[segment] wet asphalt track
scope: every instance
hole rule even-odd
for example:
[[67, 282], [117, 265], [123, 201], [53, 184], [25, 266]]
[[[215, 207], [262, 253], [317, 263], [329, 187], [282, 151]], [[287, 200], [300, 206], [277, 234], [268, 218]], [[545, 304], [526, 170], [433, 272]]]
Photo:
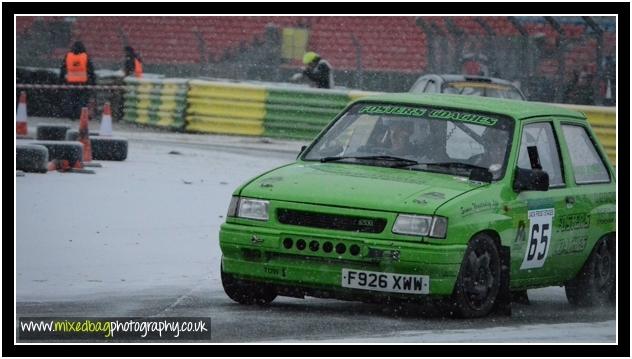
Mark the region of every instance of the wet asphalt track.
[[211, 285], [218, 285], [209, 281], [202, 282], [193, 288], [165, 288], [137, 293], [124, 293], [108, 296], [88, 297], [73, 301], [49, 302], [17, 302], [17, 316], [127, 316], [150, 317], [199, 316], [211, 318], [212, 342], [265, 342], [340, 339], [341, 335], [349, 337], [373, 336], [378, 333], [394, 335], [398, 332], [426, 330], [436, 331], [456, 329], [482, 329], [492, 327], [504, 327], [513, 328], [524, 325], [541, 324], [602, 322], [615, 319], [614, 306], [591, 309], [572, 308], [566, 301], [563, 288], [551, 287], [529, 291], [531, 303], [527, 305], [514, 303], [512, 317], [497, 315], [482, 319], [468, 320], [442, 317], [430, 308], [422, 308], [411, 306], [400, 308], [381, 305], [311, 298], [301, 299], [279, 297], [269, 306], [244, 306], [234, 303], [219, 289], [210, 289]]
[[[242, 306], [231, 301], [223, 292], [218, 276], [210, 274], [193, 286], [177, 286], [156, 288], [137, 292], [123, 292], [101, 293], [64, 300], [20, 301], [16, 303], [16, 316], [62, 316], [75, 317], [116, 316], [153, 317], [198, 316], [211, 318], [212, 342], [274, 342], [281, 341], [338, 340], [348, 337], [371, 337], [377, 334], [392, 335], [407, 331], [437, 331], [458, 329], [481, 329], [496, 327], [514, 328], [524, 325], [570, 323], [595, 323], [615, 319], [615, 307], [580, 309], [568, 305], [562, 287], [552, 287], [528, 291], [532, 304], [513, 304], [513, 313], [510, 317], [497, 315], [482, 319], [468, 320], [441, 317], [429, 308], [407, 307], [399, 308], [382, 305], [311, 298], [303, 299], [279, 297], [270, 305], [262, 307], [256, 306]], [[237, 153], [262, 155], [260, 151], [225, 149]], [[296, 154], [288, 153], [283, 155], [274, 154], [291, 160]], [[185, 145], [198, 148], [204, 146]], [[491, 337], [487, 340], [493, 342], [495, 338]]]

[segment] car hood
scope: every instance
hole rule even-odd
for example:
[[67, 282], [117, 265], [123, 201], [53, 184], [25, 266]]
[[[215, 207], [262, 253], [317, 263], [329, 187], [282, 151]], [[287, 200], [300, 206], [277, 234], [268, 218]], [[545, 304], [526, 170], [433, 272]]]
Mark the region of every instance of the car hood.
[[438, 206], [459, 195], [485, 185], [477, 182], [468, 181], [467, 178], [444, 174], [353, 164], [309, 162], [297, 162], [297, 163], [277, 169], [260, 176], [243, 187], [240, 196], [284, 201], [385, 211], [432, 214]]

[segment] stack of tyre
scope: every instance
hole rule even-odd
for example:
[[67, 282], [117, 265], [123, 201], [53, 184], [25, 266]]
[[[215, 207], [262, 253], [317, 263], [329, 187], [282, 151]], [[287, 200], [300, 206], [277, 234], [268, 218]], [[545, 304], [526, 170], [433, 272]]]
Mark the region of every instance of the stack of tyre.
[[[37, 126], [35, 140], [21, 141], [16, 146], [16, 169], [25, 172], [38, 172], [43, 173], [47, 172], [49, 160], [66, 160], [70, 163], [83, 162], [83, 144], [79, 142], [79, 132], [66, 125], [58, 125], [46, 124]], [[123, 161], [127, 158], [128, 142], [124, 138], [100, 136], [95, 132], [89, 132], [93, 160], [114, 161]]]

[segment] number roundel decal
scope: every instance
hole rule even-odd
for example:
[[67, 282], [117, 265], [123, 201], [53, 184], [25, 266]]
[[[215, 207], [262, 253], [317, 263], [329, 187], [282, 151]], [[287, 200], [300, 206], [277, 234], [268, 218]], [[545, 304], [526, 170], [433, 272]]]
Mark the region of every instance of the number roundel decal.
[[555, 211], [553, 207], [548, 209], [528, 210], [528, 217], [530, 222], [528, 234], [528, 243], [524, 258], [520, 269], [526, 269], [539, 268], [543, 266], [549, 251], [551, 240], [552, 224]]

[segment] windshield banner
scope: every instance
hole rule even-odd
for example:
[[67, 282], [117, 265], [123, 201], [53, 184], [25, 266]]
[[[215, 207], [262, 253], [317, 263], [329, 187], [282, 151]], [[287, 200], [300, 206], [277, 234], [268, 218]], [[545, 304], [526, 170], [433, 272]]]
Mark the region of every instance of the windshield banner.
[[472, 123], [487, 126], [493, 126], [498, 122], [498, 118], [493, 118], [488, 116], [445, 109], [433, 109], [391, 105], [365, 105], [359, 110], [359, 114], [390, 115], [413, 117], [420, 117], [427, 114], [427, 117], [435, 119], [451, 120]]

